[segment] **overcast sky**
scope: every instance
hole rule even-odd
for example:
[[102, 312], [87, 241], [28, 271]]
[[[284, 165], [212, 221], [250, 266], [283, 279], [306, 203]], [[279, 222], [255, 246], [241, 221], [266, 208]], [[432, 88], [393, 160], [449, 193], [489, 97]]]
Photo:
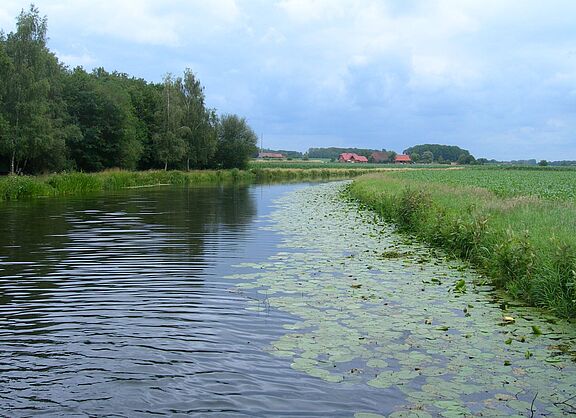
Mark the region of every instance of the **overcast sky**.
[[[423, 143], [455, 144], [470, 150], [475, 156], [500, 159], [576, 159], [576, 0], [145, 0], [35, 0], [42, 14], [48, 16], [49, 47], [69, 66], [81, 65], [88, 70], [98, 66], [158, 82], [167, 71], [180, 75], [187, 66], [193, 70], [206, 88], [207, 104], [222, 113], [235, 113], [246, 117], [258, 135], [263, 135], [265, 147], [299, 150], [323, 146], [386, 148], [399, 152], [412, 145]], [[16, 14], [30, 2], [4, 0], [0, 1], [0, 29], [13, 31]]]

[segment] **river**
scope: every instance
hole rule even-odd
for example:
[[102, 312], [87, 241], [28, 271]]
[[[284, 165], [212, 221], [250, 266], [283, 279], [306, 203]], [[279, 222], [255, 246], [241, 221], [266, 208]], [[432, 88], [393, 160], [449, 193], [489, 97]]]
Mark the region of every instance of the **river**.
[[575, 373], [572, 348], [573, 326], [514, 305], [503, 312], [501, 302], [486, 285], [472, 285], [478, 274], [406, 239], [338, 197], [343, 183], [318, 185], [265, 185], [187, 188], [161, 187], [154, 189], [2, 203], [0, 211], [0, 414], [9, 417], [37, 415], [92, 416], [366, 416], [506, 415], [539, 416], [574, 413]]

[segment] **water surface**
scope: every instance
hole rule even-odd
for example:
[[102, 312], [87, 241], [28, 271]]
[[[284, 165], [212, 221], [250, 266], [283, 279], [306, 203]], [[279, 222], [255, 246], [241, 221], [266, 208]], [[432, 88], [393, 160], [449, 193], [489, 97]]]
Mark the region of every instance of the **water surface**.
[[[370, 221], [371, 217], [338, 199], [341, 184], [320, 186], [292, 185], [155, 189], [6, 203], [0, 207], [0, 413], [13, 418], [38, 414], [77, 416], [349, 416], [362, 412], [401, 416], [516, 414], [540, 416], [576, 412], [568, 398], [575, 389], [573, 361], [559, 349], [568, 339], [565, 327], [547, 323], [535, 311], [502, 311], [484, 287], [473, 288], [473, 274], [460, 264], [436, 258], [427, 248], [406, 243], [390, 228]], [[469, 291], [456, 295], [453, 283], [465, 278]], [[545, 335], [537, 337], [529, 333], [531, 323], [539, 323]], [[503, 315], [515, 315], [515, 326], [499, 324]]]
[[283, 333], [282, 324], [292, 321], [291, 315], [274, 310], [257, 311], [245, 309], [254, 297], [236, 288], [236, 281], [223, 278], [235, 271], [233, 264], [263, 260], [274, 253], [280, 238], [276, 233], [259, 228], [267, 223], [273, 199], [302, 185], [278, 186], [174, 188], [4, 203], [0, 207], [0, 413], [9, 417], [42, 414], [128, 416], [154, 414], [213, 416], [303, 416], [350, 415], [365, 403], [376, 402], [360, 390], [334, 388], [325, 382], [290, 369], [288, 361], [272, 356], [265, 348]]

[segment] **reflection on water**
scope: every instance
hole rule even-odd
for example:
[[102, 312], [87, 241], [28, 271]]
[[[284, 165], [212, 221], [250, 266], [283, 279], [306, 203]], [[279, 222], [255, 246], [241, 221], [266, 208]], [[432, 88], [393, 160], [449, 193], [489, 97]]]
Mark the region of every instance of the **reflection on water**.
[[300, 185], [186, 189], [170, 188], [65, 199], [51, 199], [1, 204], [0, 210], [0, 412], [9, 416], [28, 416], [32, 414], [132, 416], [154, 414], [182, 415], [249, 416], [344, 416], [379, 403], [378, 391], [334, 386], [291, 370], [287, 361], [270, 356], [263, 348], [284, 332], [281, 326], [291, 320], [287, 314], [272, 311], [260, 313], [244, 309], [250, 295], [231, 290], [235, 284], [223, 278], [233, 270], [232, 263], [263, 260], [272, 254], [279, 239], [274, 233], [258, 228], [269, 213], [272, 199]]

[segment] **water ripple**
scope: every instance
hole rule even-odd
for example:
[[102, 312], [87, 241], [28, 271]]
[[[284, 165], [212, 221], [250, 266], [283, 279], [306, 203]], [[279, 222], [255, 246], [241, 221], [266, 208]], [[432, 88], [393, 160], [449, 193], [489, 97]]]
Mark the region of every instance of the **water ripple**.
[[350, 416], [352, 411], [378, 403], [375, 391], [333, 387], [290, 369], [287, 361], [271, 357], [265, 349], [292, 318], [281, 312], [245, 310], [248, 298], [263, 297], [233, 290], [234, 283], [225, 278], [237, 262], [263, 260], [274, 253], [275, 233], [262, 230], [275, 197], [299, 185], [253, 188], [164, 189], [77, 198], [8, 203], [0, 207], [0, 232], [6, 244], [0, 247], [0, 414], [12, 417], [35, 415], [105, 416]]

